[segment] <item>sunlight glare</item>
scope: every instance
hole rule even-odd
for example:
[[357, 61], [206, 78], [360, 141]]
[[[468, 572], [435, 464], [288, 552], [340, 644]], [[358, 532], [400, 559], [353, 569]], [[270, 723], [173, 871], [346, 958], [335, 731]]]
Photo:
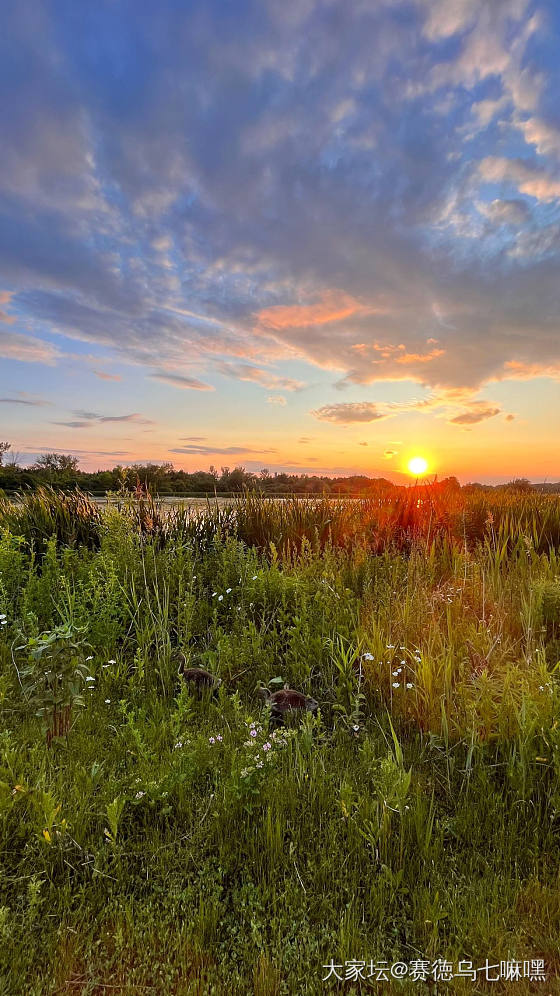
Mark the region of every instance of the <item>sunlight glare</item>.
[[421, 476], [427, 472], [428, 468], [428, 464], [425, 458], [420, 456], [415, 456], [409, 461], [408, 466], [409, 472], [415, 476]]

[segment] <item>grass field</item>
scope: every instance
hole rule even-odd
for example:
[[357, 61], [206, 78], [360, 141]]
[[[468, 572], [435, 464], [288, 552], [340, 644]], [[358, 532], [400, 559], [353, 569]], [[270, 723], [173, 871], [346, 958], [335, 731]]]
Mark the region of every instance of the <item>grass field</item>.
[[[328, 993], [557, 993], [560, 958], [560, 739], [557, 667], [560, 656], [560, 501], [544, 496], [478, 495], [434, 497], [424, 489], [389, 500], [268, 500], [251, 496], [219, 507], [162, 510], [150, 499], [116, 501], [103, 510], [82, 495], [60, 496], [46, 490], [0, 505], [0, 823], [1, 829], [0, 994], [220, 994], [270, 996]], [[272, 733], [254, 687], [274, 679], [313, 695], [321, 705], [319, 718]], [[223, 680], [217, 697], [193, 698], [177, 677], [182, 662], [207, 668]], [[487, 963], [544, 961], [547, 979], [505, 977], [506, 969], [457, 976], [459, 959], [479, 969]], [[451, 961], [455, 978], [428, 985], [411, 964]], [[403, 980], [373, 974], [371, 963], [406, 964]]]

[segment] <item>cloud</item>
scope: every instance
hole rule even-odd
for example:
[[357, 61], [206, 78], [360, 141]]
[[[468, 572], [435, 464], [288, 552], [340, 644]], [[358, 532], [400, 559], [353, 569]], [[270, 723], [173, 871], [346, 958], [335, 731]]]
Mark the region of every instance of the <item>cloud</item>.
[[492, 224], [498, 225], [505, 224], [511, 224], [519, 227], [525, 223], [530, 219], [531, 213], [526, 202], [519, 199], [495, 199], [488, 203], [482, 202], [478, 202], [477, 206], [478, 210], [486, 216]]
[[52, 421], [51, 424], [71, 428], [90, 428], [93, 423], [89, 421], [77, 420], [72, 420], [68, 421]]
[[[0, 310], [0, 322], [7, 324], [12, 324], [16, 321], [15, 316], [9, 315], [5, 311]], [[12, 296], [11, 292], [3, 291], [5, 292], [0, 292], [0, 305], [9, 304]]]
[[121, 415], [105, 415], [85, 410], [79, 410], [73, 413], [77, 418], [73, 420], [57, 422], [53, 424], [64, 425], [73, 428], [82, 428], [89, 427], [94, 424], [109, 424], [132, 423], [145, 426], [157, 424], [155, 422], [142, 416], [140, 413], [133, 413]]
[[39, 363], [53, 366], [61, 356], [61, 352], [55, 345], [35, 337], [18, 333], [4, 332], [0, 331], [0, 356], [9, 359], [29, 363]]
[[194, 455], [241, 455], [250, 453], [257, 454], [269, 454], [278, 452], [273, 448], [266, 448], [260, 449], [249, 445], [245, 446], [205, 446], [192, 444], [192, 446], [177, 447], [169, 450], [172, 453], [176, 453]]
[[482, 179], [489, 182], [509, 182], [517, 187], [521, 193], [524, 193], [542, 202], [551, 202], [560, 198], [560, 179], [549, 175], [545, 169], [526, 160], [518, 159], [511, 159], [501, 156], [488, 156], [481, 161], [479, 169]]
[[272, 395], [267, 398], [267, 403], [273, 405], [283, 407], [287, 405], [287, 401], [285, 397], [281, 395]]
[[363, 311], [363, 306], [346, 293], [340, 291], [328, 290], [321, 293], [313, 304], [278, 305], [263, 309], [257, 314], [257, 321], [260, 325], [275, 331], [285, 328], [304, 328], [310, 326], [324, 325], [340, 321]]
[[481, 406], [472, 410], [464, 412], [450, 419], [451, 424], [464, 425], [472, 425], [493, 417], [499, 414], [501, 409], [497, 407], [485, 407]]
[[20, 395], [16, 397], [0, 397], [0, 404], [16, 405], [20, 405], [34, 407], [44, 407], [53, 404], [47, 400], [28, 397], [23, 397], [23, 392], [20, 392]]
[[103, 371], [93, 370], [94, 375], [100, 379], [107, 381], [121, 381], [121, 376], [116, 374], [111, 374]]
[[102, 423], [124, 423], [133, 422], [144, 425], [151, 425], [156, 424], [151, 420], [143, 417], [137, 413], [132, 413], [132, 414], [113, 416], [99, 416], [98, 421]]
[[471, 389], [516, 375], [514, 364], [554, 371], [560, 362], [559, 305], [560, 232], [552, 214], [560, 193], [555, 46], [558, 31], [524, 0], [419, 0], [374, 4], [302, 0], [242, 8], [225, 24], [221, 5], [194, 0], [187, 8], [164, 1], [130, 20], [127, 6], [107, 4], [80, 11], [32, 1], [11, 6], [3, 25], [0, 86], [6, 93], [0, 187], [0, 265], [7, 290], [0, 296], [23, 330], [0, 335], [0, 356], [52, 366], [67, 355], [69, 339], [131, 367], [130, 379], [147, 377], [184, 390], [213, 390], [205, 381], [215, 373], [259, 385], [273, 396], [302, 389], [320, 370], [335, 371], [341, 385], [410, 380], [435, 392], [454, 387]]
[[501, 408], [485, 400], [475, 398], [472, 390], [463, 388], [448, 388], [430, 394], [423, 398], [402, 402], [387, 402], [375, 403], [366, 401], [358, 403], [344, 403], [328, 405], [310, 413], [320, 420], [344, 425], [361, 422], [369, 422], [413, 412], [417, 412], [443, 419], [453, 424], [462, 425], [474, 424], [485, 420], [501, 412]]
[[318, 420], [342, 424], [348, 424], [364, 422], [370, 422], [389, 417], [388, 413], [379, 411], [376, 404], [369, 402], [362, 402], [360, 403], [344, 403], [327, 405], [315, 411], [311, 412]]
[[243, 381], [253, 382], [270, 389], [277, 389], [291, 391], [295, 391], [299, 390], [305, 386], [303, 382], [287, 377], [278, 376], [265, 369], [255, 367], [245, 363], [232, 363], [222, 362], [217, 365], [217, 370], [226, 376]]
[[181, 389], [187, 390], [210, 391], [216, 390], [214, 387], [195, 378], [177, 374], [172, 374], [161, 371], [149, 375], [151, 378]]

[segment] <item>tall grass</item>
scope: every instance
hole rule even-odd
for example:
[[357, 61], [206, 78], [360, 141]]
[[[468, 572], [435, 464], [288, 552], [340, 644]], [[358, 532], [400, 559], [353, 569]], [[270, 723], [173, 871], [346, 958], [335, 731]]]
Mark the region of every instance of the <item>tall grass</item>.
[[[103, 512], [80, 495], [57, 496], [49, 491], [0, 508], [0, 855], [0, 991], [46, 993], [149, 992], [278, 996], [376, 992], [379, 983], [323, 984], [324, 964], [355, 959], [392, 961], [545, 958], [549, 979], [541, 991], [557, 991], [560, 845], [560, 728], [557, 721], [560, 612], [559, 504], [548, 499], [455, 497], [446, 504], [414, 489], [399, 501], [245, 499], [195, 512], [181, 506], [167, 514], [149, 495], [115, 499]], [[84, 707], [74, 713], [68, 735], [46, 739], [37, 703], [49, 687], [35, 682], [33, 710], [24, 689], [30, 650], [62, 628], [83, 634], [83, 652], [74, 645], [66, 668], [85, 667]], [[318, 699], [321, 715], [276, 741], [254, 694], [256, 683], [278, 678]], [[217, 698], [193, 699], [178, 681], [180, 663], [206, 667], [223, 679]], [[494, 992], [527, 994], [539, 988], [526, 981], [492, 984]], [[447, 991], [483, 994], [486, 983], [456, 980]], [[386, 992], [418, 993], [418, 983], [386, 984]]]

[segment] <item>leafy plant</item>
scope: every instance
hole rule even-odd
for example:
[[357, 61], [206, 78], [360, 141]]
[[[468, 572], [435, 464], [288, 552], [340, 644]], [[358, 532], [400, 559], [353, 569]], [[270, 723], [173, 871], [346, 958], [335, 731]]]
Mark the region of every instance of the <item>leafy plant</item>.
[[93, 676], [89, 675], [87, 665], [84, 659], [84, 652], [89, 646], [84, 638], [85, 627], [79, 627], [71, 623], [64, 623], [51, 630], [29, 638], [18, 650], [26, 652], [28, 657], [27, 663], [19, 672], [22, 691], [27, 704], [35, 709], [35, 716], [41, 720], [46, 728], [46, 742], [49, 747], [54, 738], [67, 735], [71, 725], [73, 711], [83, 708], [85, 704], [84, 691], [88, 683], [93, 684]]

